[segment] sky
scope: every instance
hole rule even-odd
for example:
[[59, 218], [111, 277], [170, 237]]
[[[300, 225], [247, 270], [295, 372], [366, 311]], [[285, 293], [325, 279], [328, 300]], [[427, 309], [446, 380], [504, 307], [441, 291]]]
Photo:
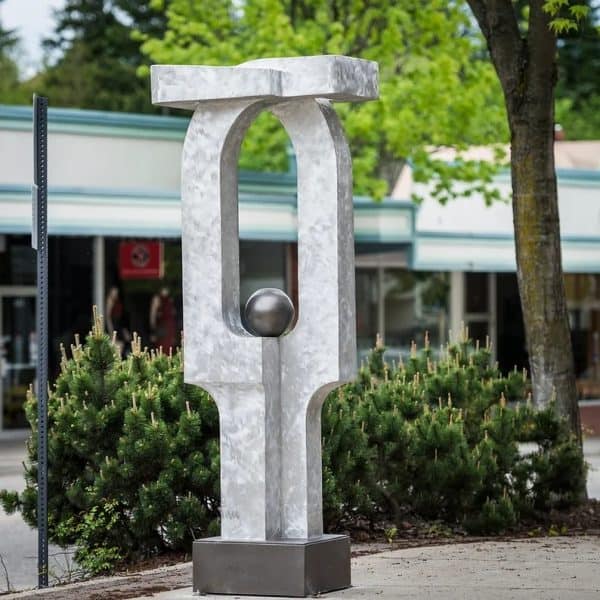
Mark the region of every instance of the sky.
[[34, 74], [41, 63], [42, 57], [41, 40], [52, 32], [53, 26], [52, 10], [58, 8], [64, 4], [64, 0], [4, 0], [0, 5], [0, 18], [4, 27], [8, 29], [16, 29], [21, 39], [21, 51], [18, 57], [19, 64], [27, 77]]

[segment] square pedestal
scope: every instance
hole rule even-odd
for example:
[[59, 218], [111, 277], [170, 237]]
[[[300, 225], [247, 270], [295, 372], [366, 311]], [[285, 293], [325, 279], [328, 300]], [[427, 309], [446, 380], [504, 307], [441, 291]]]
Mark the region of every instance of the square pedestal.
[[193, 591], [203, 594], [255, 595], [304, 597], [351, 586], [350, 561], [350, 539], [345, 535], [324, 535], [318, 538], [307, 540], [233, 541], [216, 537], [195, 541], [193, 545]]

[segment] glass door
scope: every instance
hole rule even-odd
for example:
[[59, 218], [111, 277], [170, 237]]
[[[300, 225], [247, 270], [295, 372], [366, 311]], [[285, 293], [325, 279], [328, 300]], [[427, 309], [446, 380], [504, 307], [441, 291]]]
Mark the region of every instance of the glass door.
[[0, 429], [13, 429], [28, 427], [23, 407], [28, 387], [34, 382], [36, 373], [37, 349], [35, 330], [35, 305], [36, 301], [35, 288], [0, 288]]

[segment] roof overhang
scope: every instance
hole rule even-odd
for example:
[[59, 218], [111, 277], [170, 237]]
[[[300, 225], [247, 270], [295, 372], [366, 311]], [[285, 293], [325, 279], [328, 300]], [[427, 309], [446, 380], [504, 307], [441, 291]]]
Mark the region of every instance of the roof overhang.
[[[475, 235], [467, 233], [452, 234], [435, 232], [419, 232], [414, 244], [412, 268], [416, 270], [435, 271], [515, 272], [516, 267], [515, 241], [513, 235]], [[582, 237], [563, 235], [561, 241], [563, 271], [573, 273], [600, 273], [600, 237]]]
[[[123, 190], [68, 188], [49, 188], [48, 228], [51, 235], [94, 235], [125, 237], [179, 237], [181, 233], [181, 211], [179, 194], [172, 192], [163, 193]], [[297, 237], [297, 217], [295, 196], [290, 194], [272, 196], [241, 190], [239, 216], [240, 240], [295, 241]], [[355, 240], [359, 243], [411, 243], [415, 206], [410, 202], [386, 201], [377, 203], [365, 198], [355, 198]], [[0, 233], [29, 233], [31, 229], [31, 190], [25, 186], [5, 186], [0, 186]]]

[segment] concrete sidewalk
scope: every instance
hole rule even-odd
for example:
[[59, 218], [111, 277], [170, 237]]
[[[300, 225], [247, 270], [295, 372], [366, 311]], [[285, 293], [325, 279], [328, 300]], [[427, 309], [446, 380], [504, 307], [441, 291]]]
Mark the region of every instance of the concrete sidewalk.
[[[600, 598], [600, 537], [549, 538], [503, 542], [492, 542], [439, 546], [391, 551], [355, 558], [352, 562], [353, 588], [323, 595], [322, 598], [365, 599], [384, 599], [481, 600], [593, 600]], [[190, 600], [194, 598], [191, 587], [137, 598], [160, 600]], [[222, 600], [223, 596], [206, 595], [201, 598]], [[246, 600], [257, 597], [234, 597]]]
[[[19, 513], [8, 515], [0, 507], [0, 556], [4, 564], [0, 566], [0, 594], [7, 591], [10, 583], [10, 589], [24, 589], [37, 585], [37, 547], [38, 539], [37, 530], [31, 529], [23, 520]], [[0, 438], [0, 489], [20, 491], [24, 489], [23, 463], [26, 453], [25, 443], [27, 432], [19, 431], [15, 432], [3, 432]], [[68, 579], [68, 572], [73, 568], [71, 555], [58, 547], [50, 544], [49, 551], [49, 565], [51, 581]]]

